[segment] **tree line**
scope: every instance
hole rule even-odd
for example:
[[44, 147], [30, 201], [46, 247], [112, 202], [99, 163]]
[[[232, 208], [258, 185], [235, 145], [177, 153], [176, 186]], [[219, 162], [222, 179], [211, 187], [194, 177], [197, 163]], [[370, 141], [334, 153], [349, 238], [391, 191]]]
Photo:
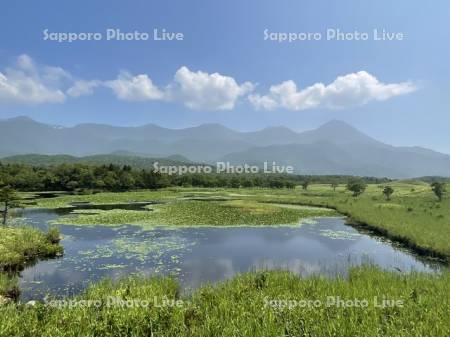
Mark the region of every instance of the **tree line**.
[[[391, 181], [386, 179], [339, 176], [316, 176], [257, 174], [200, 174], [166, 175], [152, 170], [134, 169], [128, 165], [121, 166], [112, 164], [96, 166], [81, 164], [65, 164], [48, 167], [37, 167], [21, 164], [4, 164], [0, 163], [0, 222], [6, 225], [9, 209], [20, 206], [20, 198], [15, 191], [75, 191], [79, 192], [88, 191], [121, 191], [141, 189], [156, 189], [173, 186], [192, 187], [218, 187], [235, 188], [246, 187], [285, 188], [294, 189], [298, 184], [306, 191], [311, 183], [329, 184], [333, 192], [341, 184], [345, 184], [347, 190], [357, 197], [364, 193], [368, 183], [385, 183]], [[431, 189], [441, 202], [445, 192], [445, 183], [436, 181], [430, 184]], [[392, 187], [387, 185], [383, 188], [382, 192], [388, 202], [395, 191]]]
[[[307, 185], [311, 183], [344, 184], [348, 181], [349, 177], [332, 175], [328, 176], [313, 176], [278, 174], [195, 174], [173, 175], [162, 174], [151, 169], [147, 170], [134, 168], [129, 165], [112, 165], [63, 164], [54, 166], [32, 166], [24, 164], [4, 164], [0, 163], [0, 186], [9, 186], [20, 191], [67, 191], [88, 190], [111, 191], [123, 191], [137, 189], [156, 189], [173, 186], [196, 187], [224, 187], [228, 188], [251, 187], [276, 188], [293, 188], [297, 185]], [[366, 183], [379, 183], [388, 182], [389, 180], [368, 177], [360, 179]]]

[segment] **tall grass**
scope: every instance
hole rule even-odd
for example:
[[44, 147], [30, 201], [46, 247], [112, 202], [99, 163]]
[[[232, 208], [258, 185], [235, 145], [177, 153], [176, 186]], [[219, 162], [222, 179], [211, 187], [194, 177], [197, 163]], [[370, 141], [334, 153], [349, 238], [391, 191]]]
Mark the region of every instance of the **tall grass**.
[[12, 299], [16, 299], [19, 296], [20, 292], [18, 285], [18, 279], [16, 275], [11, 275], [4, 273], [0, 273], [0, 297]]
[[26, 263], [38, 258], [54, 257], [63, 253], [63, 248], [58, 243], [59, 233], [57, 229], [53, 229], [48, 233], [46, 234], [37, 229], [32, 228], [30, 227], [22, 226], [20, 227], [0, 227], [0, 271], [15, 270], [22, 269]]
[[[98, 301], [98, 306], [90, 305], [56, 308], [40, 304], [33, 307], [13, 304], [0, 308], [0, 336], [197, 336], [201, 337], [228, 336], [381, 336], [448, 336], [450, 332], [448, 317], [450, 310], [450, 273], [439, 275], [412, 274], [406, 275], [384, 271], [371, 267], [360, 267], [351, 270], [348, 279], [329, 279], [317, 276], [303, 279], [290, 273], [281, 271], [252, 273], [243, 275], [215, 286], [204, 286], [188, 296], [181, 296], [177, 285], [172, 279], [141, 279], [131, 278], [115, 284], [107, 281], [94, 285], [76, 300]], [[108, 306], [109, 296], [124, 300], [141, 301], [133, 308]], [[330, 298], [352, 301], [356, 305], [333, 305]], [[376, 307], [376, 303], [381, 304], [382, 298], [397, 302], [394, 306]], [[304, 306], [302, 300], [321, 304]], [[356, 306], [357, 301], [367, 301], [367, 306]], [[164, 300], [170, 305], [161, 306]], [[151, 305], [141, 306], [146, 301]]]

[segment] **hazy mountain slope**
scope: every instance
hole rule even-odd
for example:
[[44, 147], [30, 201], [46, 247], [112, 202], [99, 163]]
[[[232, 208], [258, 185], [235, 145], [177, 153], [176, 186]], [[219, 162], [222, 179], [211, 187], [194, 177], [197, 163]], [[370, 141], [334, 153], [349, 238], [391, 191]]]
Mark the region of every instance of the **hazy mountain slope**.
[[72, 127], [60, 127], [43, 124], [24, 117], [20, 117], [7, 120], [0, 120], [0, 157], [21, 154], [66, 154], [74, 156], [85, 156], [109, 153], [130, 153], [145, 157], [167, 157], [173, 155], [180, 155], [198, 162], [229, 161], [233, 163], [254, 163], [261, 164], [265, 161], [275, 161], [279, 164], [293, 165], [300, 173], [353, 174], [404, 178], [435, 175], [450, 176], [450, 156], [420, 147], [395, 147], [376, 140], [368, 136], [344, 122], [333, 120], [314, 130], [298, 133], [284, 127], [270, 127], [259, 131], [247, 132], [238, 132], [217, 124], [208, 124], [182, 129], [169, 129], [150, 124], [137, 127], [120, 127], [96, 124], [82, 124]]
[[288, 165], [293, 166], [296, 173], [303, 174], [339, 174], [369, 176], [396, 176], [401, 174], [376, 162], [368, 166], [367, 163], [358, 161], [355, 155], [346, 151], [338, 145], [328, 142], [318, 142], [310, 144], [297, 144], [279, 145], [263, 147], [257, 147], [238, 153], [226, 155], [221, 160], [227, 161], [235, 165], [249, 164], [262, 166], [265, 161], [270, 166], [273, 161], [278, 165]]
[[383, 147], [387, 145], [374, 139], [366, 135], [347, 123], [337, 120], [333, 120], [324, 124], [317, 129], [303, 132], [298, 135], [296, 143], [314, 143], [320, 141], [327, 141], [341, 145], [353, 143], [369, 145], [375, 145], [381, 147]]
[[39, 166], [53, 166], [68, 163], [78, 163], [96, 165], [106, 165], [113, 164], [122, 166], [126, 165], [130, 165], [136, 168], [149, 169], [153, 167], [154, 162], [158, 162], [161, 165], [167, 166], [168, 165], [172, 165], [176, 166], [194, 164], [190, 161], [178, 160], [184, 157], [173, 156], [169, 158], [152, 158], [124, 155], [95, 155], [82, 157], [78, 157], [67, 155], [44, 155], [31, 154], [27, 155], [19, 155], [2, 158], [0, 160], [1, 163], [15, 163]]
[[106, 142], [94, 132], [92, 133], [86, 133], [73, 132], [73, 128], [62, 128], [39, 123], [24, 117], [0, 121], [0, 156], [31, 153], [48, 154], [72, 154], [74, 155], [88, 153], [108, 153], [108, 147]]
[[245, 151], [226, 155], [221, 159], [237, 165], [251, 161], [254, 164], [262, 165], [265, 161], [270, 162], [274, 161], [279, 165], [293, 165], [296, 172], [306, 174], [342, 174], [363, 175], [379, 177], [404, 178], [411, 178], [425, 175], [444, 176], [450, 176], [450, 157], [439, 153], [427, 154], [420, 152], [415, 152], [409, 148], [398, 148], [390, 146], [363, 145], [353, 143], [342, 145], [329, 142], [317, 142], [309, 144], [293, 144], [252, 148]]

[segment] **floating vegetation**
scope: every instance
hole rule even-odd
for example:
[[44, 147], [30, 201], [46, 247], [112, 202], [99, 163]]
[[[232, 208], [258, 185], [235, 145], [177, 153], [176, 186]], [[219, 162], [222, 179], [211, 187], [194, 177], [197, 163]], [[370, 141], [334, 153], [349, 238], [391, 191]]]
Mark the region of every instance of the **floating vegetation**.
[[101, 245], [97, 245], [94, 249], [90, 250], [80, 251], [78, 254], [86, 256], [90, 259], [110, 258], [113, 257], [115, 252], [109, 246]]
[[97, 269], [101, 270], [105, 270], [120, 269], [125, 268], [128, 266], [125, 264], [105, 264], [103, 265], [97, 266]]
[[297, 225], [300, 219], [312, 217], [336, 215], [335, 211], [323, 208], [287, 204], [265, 203], [249, 200], [226, 200], [216, 197], [210, 197], [209, 199], [199, 200], [178, 200], [165, 203], [145, 206], [153, 212], [117, 209], [108, 210], [94, 209], [76, 209], [69, 215], [56, 219], [52, 223], [67, 224], [92, 225], [100, 224], [109, 225], [116, 225], [131, 224], [151, 228], [155, 226], [222, 226], [245, 225]]
[[318, 222], [317, 219], [313, 218], [304, 218], [306, 219], [301, 219], [299, 223], [300, 227], [302, 225], [314, 225]]
[[137, 265], [137, 271], [141, 266], [147, 268], [152, 265], [154, 273], [171, 274], [176, 274], [181, 270], [178, 266], [180, 262], [182, 254], [188, 252], [195, 243], [184, 238], [171, 231], [162, 233], [158, 231], [143, 231], [140, 230], [132, 232], [118, 232], [116, 238], [103, 244], [97, 244], [94, 248], [78, 252], [78, 258], [72, 260], [75, 270], [84, 271], [92, 269], [103, 270], [107, 270], [122, 269], [134, 264]]
[[331, 239], [338, 240], [354, 240], [362, 235], [360, 233], [354, 232], [345, 231], [339, 230], [337, 231], [326, 229], [323, 230], [319, 230], [321, 236], [327, 237]]
[[185, 252], [192, 243], [181, 237], [173, 235], [161, 237], [157, 237], [156, 233], [146, 232], [144, 240], [141, 238], [136, 236], [132, 237], [122, 237], [113, 241], [116, 253], [123, 256], [127, 259], [134, 259], [143, 262], [149, 259], [159, 260], [164, 256], [170, 256], [171, 261], [178, 261], [180, 256], [172, 254], [175, 252]]

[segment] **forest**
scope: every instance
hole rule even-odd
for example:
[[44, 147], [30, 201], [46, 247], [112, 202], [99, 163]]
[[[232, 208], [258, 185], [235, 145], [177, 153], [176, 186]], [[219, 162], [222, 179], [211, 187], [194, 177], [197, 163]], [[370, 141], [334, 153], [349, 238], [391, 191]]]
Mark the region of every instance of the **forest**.
[[[301, 185], [306, 189], [310, 183], [341, 184], [346, 183], [351, 178], [347, 176], [308, 176], [288, 174], [228, 174], [224, 173], [171, 175], [158, 173], [151, 169], [136, 169], [129, 165], [116, 165], [112, 164], [106, 165], [64, 164], [53, 166], [34, 166], [22, 164], [4, 164], [0, 163], [0, 186], [9, 186], [20, 191], [80, 191], [84, 190], [113, 191], [123, 191], [139, 189], [156, 189], [173, 186], [188, 187], [225, 187], [229, 188], [250, 187], [277, 188], [293, 188], [297, 185]], [[387, 179], [365, 177], [361, 179], [368, 183], [383, 183], [390, 181]]]

